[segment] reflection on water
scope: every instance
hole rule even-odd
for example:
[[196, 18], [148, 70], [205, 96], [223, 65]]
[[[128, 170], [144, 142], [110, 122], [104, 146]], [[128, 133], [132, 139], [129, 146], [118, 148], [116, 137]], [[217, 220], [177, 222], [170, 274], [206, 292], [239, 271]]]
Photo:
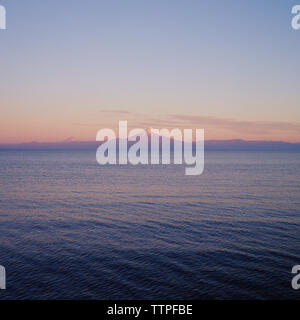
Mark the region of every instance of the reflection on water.
[[292, 266], [300, 263], [300, 153], [207, 152], [204, 173], [200, 176], [184, 176], [184, 166], [99, 166], [95, 159], [95, 151], [0, 151], [0, 265], [5, 266], [7, 274], [7, 290], [0, 291], [0, 299], [24, 298], [59, 299], [189, 299], [232, 298], [236, 299], [255, 298], [299, 298], [300, 293], [291, 288]]

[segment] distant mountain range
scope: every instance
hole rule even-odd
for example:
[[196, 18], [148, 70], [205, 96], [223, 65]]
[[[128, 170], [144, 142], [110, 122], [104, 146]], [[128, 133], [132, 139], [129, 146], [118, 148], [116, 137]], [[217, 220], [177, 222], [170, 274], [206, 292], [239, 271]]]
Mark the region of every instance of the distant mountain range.
[[[235, 140], [206, 140], [205, 143], [205, 150], [208, 151], [300, 151], [300, 143], [292, 143], [277, 141], [257, 141]], [[102, 143], [94, 141], [65, 141], [61, 142], [49, 143], [37, 142], [33, 142], [17, 144], [0, 144], [0, 150], [94, 150]], [[135, 142], [128, 142], [129, 146]]]

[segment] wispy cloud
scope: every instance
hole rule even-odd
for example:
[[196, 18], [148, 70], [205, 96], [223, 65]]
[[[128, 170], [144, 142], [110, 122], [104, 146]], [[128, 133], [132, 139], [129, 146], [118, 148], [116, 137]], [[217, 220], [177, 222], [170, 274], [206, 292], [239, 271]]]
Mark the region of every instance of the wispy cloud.
[[[156, 114], [152, 115], [138, 114], [131, 113], [128, 119], [130, 127], [135, 127], [180, 128], [204, 128], [206, 132], [207, 138], [214, 139], [238, 139], [261, 140], [275, 140], [296, 142], [300, 141], [300, 123], [294, 122], [250, 121], [227, 118], [223, 118], [208, 116], [180, 114]], [[116, 113], [114, 118], [117, 123], [117, 113]]]
[[111, 113], [112, 114], [130, 114], [131, 112], [127, 110], [123, 110], [109, 109], [103, 109], [99, 111], [107, 114]]
[[203, 116], [187, 115], [183, 115], [171, 114], [168, 118], [176, 120], [177, 123], [182, 125], [187, 124], [191, 125], [212, 127], [223, 128], [230, 131], [241, 134], [246, 133], [264, 134], [268, 134], [275, 131], [280, 132], [285, 132], [294, 133], [300, 135], [300, 123], [282, 122], [253, 121], [248, 121], [238, 120], [227, 118], [207, 117]]
[[249, 140], [266, 140], [296, 142], [300, 142], [300, 123], [294, 122], [254, 121], [198, 115], [176, 114], [146, 114], [131, 112], [124, 110], [106, 110], [110, 114], [102, 117], [99, 121], [91, 122], [76, 124], [76, 126], [86, 126], [93, 134], [100, 129], [106, 127], [117, 129], [119, 120], [128, 120], [128, 128], [146, 128], [150, 127], [159, 128], [181, 128], [179, 129], [189, 128], [193, 129], [197, 128], [201, 128], [205, 129], [205, 133], [206, 139], [217, 140], [242, 139]]

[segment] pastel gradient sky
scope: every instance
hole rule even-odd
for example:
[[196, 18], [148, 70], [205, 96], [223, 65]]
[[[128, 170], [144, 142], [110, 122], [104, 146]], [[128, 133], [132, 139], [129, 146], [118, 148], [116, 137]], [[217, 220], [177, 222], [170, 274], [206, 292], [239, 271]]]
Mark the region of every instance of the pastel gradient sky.
[[0, 30], [0, 109], [0, 143], [14, 143], [34, 141], [61, 141], [70, 138], [77, 140], [94, 140], [98, 130], [104, 127], [115, 128], [120, 120], [128, 120], [131, 127], [205, 128], [207, 139], [230, 139], [300, 141], [300, 75], [300, 32], [291, 28], [291, 8], [300, 1], [278, 0], [115, 0], [0, 0], [7, 10], [7, 30]]

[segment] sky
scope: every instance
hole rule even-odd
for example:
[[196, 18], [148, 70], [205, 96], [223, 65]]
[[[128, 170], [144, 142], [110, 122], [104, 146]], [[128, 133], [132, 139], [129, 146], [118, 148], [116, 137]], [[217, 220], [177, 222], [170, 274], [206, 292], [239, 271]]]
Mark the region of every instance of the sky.
[[300, 142], [300, 86], [299, 73], [300, 31], [291, 29], [292, 7], [300, 1], [278, 0], [122, 0], [0, 0], [0, 4], [7, 8], [7, 30], [0, 30], [0, 143], [15, 143], [35, 141], [50, 142], [69, 140], [92, 141], [101, 128], [117, 128], [119, 120], [128, 120], [129, 127], [178, 128], [204, 128], [206, 139], [221, 139], [270, 140]]

